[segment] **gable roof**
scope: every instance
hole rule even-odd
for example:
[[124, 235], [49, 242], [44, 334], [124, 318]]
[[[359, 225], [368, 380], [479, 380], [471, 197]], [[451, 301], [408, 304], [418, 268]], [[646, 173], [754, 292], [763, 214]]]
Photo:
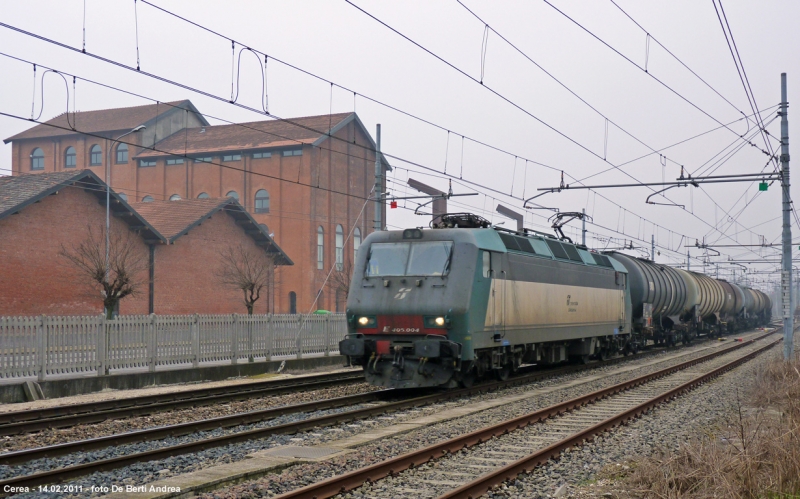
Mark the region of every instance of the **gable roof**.
[[159, 151], [143, 150], [137, 157], [167, 156], [171, 153], [176, 155], [193, 154], [208, 152], [237, 151], [270, 147], [288, 147], [314, 143], [318, 139], [330, 128], [337, 125], [352, 113], [342, 113], [338, 114], [293, 118], [289, 120], [269, 120], [237, 124], [232, 124], [190, 128], [168, 137], [157, 143], [156, 147]]
[[[307, 145], [318, 146], [334, 134], [353, 121], [361, 128], [374, 149], [376, 144], [355, 113], [339, 113], [333, 114], [274, 120], [269, 120], [245, 123], [198, 127], [182, 130], [156, 143], [155, 150], [144, 149], [135, 157], [140, 158], [193, 155], [207, 153], [236, 152], [246, 150]], [[383, 163], [391, 170], [384, 156]]]
[[[194, 112], [202, 123], [208, 123], [189, 99], [185, 100], [131, 107], [90, 111], [82, 111], [75, 113], [64, 113], [4, 140], [4, 144], [16, 140], [61, 136], [76, 133], [95, 133], [129, 130], [141, 124], [147, 125], [167, 113], [180, 109], [187, 109]], [[70, 131], [76, 128], [81, 131]]]
[[[26, 207], [58, 192], [60, 190], [71, 187], [83, 189], [97, 198], [105, 206], [106, 190], [106, 184], [90, 170], [76, 170], [0, 177], [0, 220], [17, 213]], [[111, 189], [110, 193], [111, 203], [110, 209], [111, 213], [126, 222], [132, 230], [138, 230], [147, 243], [166, 242], [165, 238], [143, 218], [132, 209], [130, 205]]]
[[191, 199], [172, 201], [157, 201], [132, 203], [132, 207], [161, 233], [165, 236], [168, 243], [173, 243], [216, 213], [222, 211], [233, 218], [238, 226], [242, 227], [246, 235], [252, 238], [259, 247], [263, 247], [267, 253], [275, 257], [276, 265], [293, 265], [292, 261], [274, 241], [263, 227], [233, 198], [207, 198], [205, 199]]

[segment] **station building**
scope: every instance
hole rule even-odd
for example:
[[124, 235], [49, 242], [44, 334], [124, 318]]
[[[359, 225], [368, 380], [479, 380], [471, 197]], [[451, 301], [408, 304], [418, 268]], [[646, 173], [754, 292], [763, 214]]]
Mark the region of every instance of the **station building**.
[[[212, 126], [189, 100], [132, 107], [63, 114], [4, 140], [12, 143], [12, 175], [70, 172], [87, 169], [103, 180], [109, 168], [109, 183], [120, 199], [145, 212], [138, 203], [221, 198], [232, 198], [241, 206], [294, 264], [279, 266], [269, 307], [257, 305], [256, 313], [304, 313], [318, 308], [343, 312], [346, 296], [332, 286], [322, 286], [329, 272], [347, 268], [362, 240], [372, 231], [375, 209], [369, 200], [374, 185], [375, 143], [355, 112]], [[191, 312], [208, 313], [198, 302]], [[391, 167], [382, 159], [384, 172]]]

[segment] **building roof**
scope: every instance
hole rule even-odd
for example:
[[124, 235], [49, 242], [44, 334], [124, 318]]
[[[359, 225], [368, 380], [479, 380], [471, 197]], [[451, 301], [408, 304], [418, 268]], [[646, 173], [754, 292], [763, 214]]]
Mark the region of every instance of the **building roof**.
[[234, 198], [207, 198], [170, 201], [137, 202], [130, 205], [160, 232], [164, 235], [168, 243], [173, 243], [216, 213], [222, 211], [232, 217], [235, 221], [257, 245], [264, 248], [266, 252], [275, 257], [275, 264], [280, 265], [293, 265], [292, 261], [274, 241], [264, 227], [260, 226], [244, 208]]
[[[158, 142], [153, 149], [144, 149], [135, 157], [139, 158], [164, 157], [172, 155], [183, 156], [195, 156], [206, 153], [235, 152], [249, 150], [307, 145], [318, 146], [353, 120], [362, 128], [372, 147], [376, 146], [371, 136], [355, 113], [338, 113], [333, 114], [274, 120], [269, 120], [245, 123], [199, 127], [182, 130]], [[384, 164], [390, 169], [388, 162], [383, 158]]]
[[5, 143], [16, 140], [61, 136], [76, 133], [95, 133], [128, 130], [143, 124], [147, 125], [157, 117], [176, 109], [188, 109], [196, 113], [201, 121], [207, 123], [205, 119], [188, 99], [185, 100], [131, 107], [90, 111], [80, 111], [76, 113], [64, 113], [54, 118], [4, 140]]
[[152, 157], [174, 155], [189, 155], [210, 152], [239, 151], [253, 149], [277, 147], [288, 147], [314, 143], [330, 129], [349, 117], [351, 113], [339, 113], [339, 114], [292, 118], [288, 120], [269, 120], [237, 124], [219, 125], [191, 128], [172, 135], [157, 143], [154, 150], [143, 150], [137, 157]]
[[[0, 220], [17, 213], [26, 207], [56, 193], [61, 190], [70, 187], [80, 188], [96, 196], [101, 203], [105, 206], [106, 192], [106, 184], [90, 170], [76, 170], [0, 177]], [[145, 242], [166, 242], [165, 238], [143, 218], [130, 207], [113, 189], [110, 193], [111, 203], [111, 213], [126, 222], [132, 230], [139, 230]]]

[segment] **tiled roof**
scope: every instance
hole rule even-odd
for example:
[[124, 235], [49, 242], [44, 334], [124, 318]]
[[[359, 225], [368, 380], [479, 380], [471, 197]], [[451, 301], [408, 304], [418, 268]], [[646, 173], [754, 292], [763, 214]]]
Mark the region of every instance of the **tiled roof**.
[[218, 211], [223, 210], [238, 222], [251, 238], [269, 253], [275, 255], [275, 263], [279, 265], [294, 265], [291, 260], [271, 238], [264, 228], [260, 226], [234, 198], [207, 198], [205, 199], [191, 199], [171, 201], [159, 201], [131, 203], [131, 207], [135, 210], [170, 242], [174, 241]]
[[0, 218], [18, 210], [25, 205], [35, 201], [41, 197], [61, 188], [68, 186], [86, 176], [83, 170], [77, 171], [66, 171], [35, 174], [27, 174], [15, 176], [6, 176], [0, 177]]
[[191, 226], [228, 202], [228, 198], [208, 198], [204, 199], [194, 199], [171, 201], [137, 202], [129, 204], [164, 236], [171, 241], [175, 239]]
[[82, 132], [93, 133], [131, 129], [177, 107], [195, 109], [189, 100], [182, 100], [173, 102], [152, 104], [133, 107], [87, 111], [82, 111], [75, 113], [64, 113], [42, 124], [37, 125], [29, 129], [4, 140], [6, 143], [15, 140], [58, 136], [78, 132], [71, 132], [70, 129], [74, 127]]
[[[106, 184], [90, 170], [85, 170], [50, 172], [0, 177], [0, 219], [7, 217], [48, 196], [68, 187], [80, 188], [94, 195], [105, 204], [105, 194]], [[164, 237], [136, 212], [115, 192], [111, 191], [111, 200], [110, 209], [114, 215], [127, 214], [122, 219], [131, 226], [136, 226], [143, 238], [148, 241], [161, 241], [166, 242]]]
[[272, 147], [288, 147], [313, 143], [354, 113], [338, 113], [338, 114], [293, 118], [286, 120], [270, 120], [238, 124], [207, 126], [182, 130], [157, 143], [154, 150], [143, 150], [137, 157], [158, 157], [170, 154], [187, 155], [210, 152], [236, 151]]

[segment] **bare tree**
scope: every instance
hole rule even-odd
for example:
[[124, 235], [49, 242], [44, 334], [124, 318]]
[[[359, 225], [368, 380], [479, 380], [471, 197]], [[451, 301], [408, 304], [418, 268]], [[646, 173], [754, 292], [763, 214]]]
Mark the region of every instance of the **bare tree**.
[[149, 267], [148, 255], [137, 235], [127, 230], [112, 230], [109, 236], [108, 259], [106, 261], [106, 251], [105, 232], [96, 230], [89, 226], [85, 240], [69, 248], [62, 244], [58, 255], [76, 272], [78, 278], [95, 290], [99, 290], [108, 320], [113, 318], [113, 312], [121, 300], [128, 296], [136, 296], [146, 281], [146, 272]]
[[353, 272], [353, 265], [351, 259], [347, 257], [342, 264], [341, 269], [335, 267], [330, 278], [331, 286], [334, 290], [337, 303], [338, 308], [338, 300], [340, 296], [344, 297], [345, 302], [348, 295]]
[[242, 243], [238, 245], [231, 246], [220, 252], [220, 265], [215, 274], [218, 280], [224, 285], [230, 288], [241, 290], [243, 294], [243, 302], [249, 315], [253, 314], [254, 306], [261, 296], [262, 292], [268, 293], [270, 281], [274, 268], [274, 261], [265, 251], [246, 248]]

